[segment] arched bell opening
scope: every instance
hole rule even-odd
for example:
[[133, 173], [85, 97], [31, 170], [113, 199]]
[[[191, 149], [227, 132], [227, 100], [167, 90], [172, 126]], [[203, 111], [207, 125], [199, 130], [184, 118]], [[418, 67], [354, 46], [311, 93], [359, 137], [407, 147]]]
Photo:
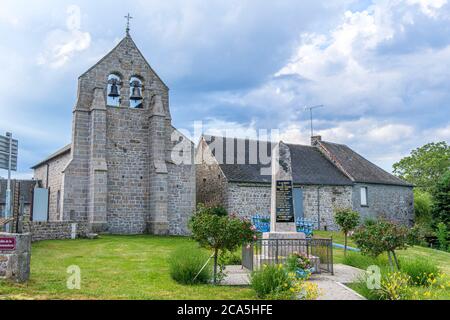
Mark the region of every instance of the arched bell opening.
[[112, 74], [108, 76], [107, 93], [107, 105], [109, 106], [113, 106], [118, 107], [120, 106], [121, 98], [121, 93], [120, 93], [122, 86], [122, 82], [120, 77], [116, 74]]
[[142, 93], [143, 87], [142, 82], [139, 78], [135, 77], [131, 77], [130, 82], [130, 98], [129, 96], [130, 102], [130, 108], [134, 108], [141, 109], [143, 108], [143, 98], [144, 100]]

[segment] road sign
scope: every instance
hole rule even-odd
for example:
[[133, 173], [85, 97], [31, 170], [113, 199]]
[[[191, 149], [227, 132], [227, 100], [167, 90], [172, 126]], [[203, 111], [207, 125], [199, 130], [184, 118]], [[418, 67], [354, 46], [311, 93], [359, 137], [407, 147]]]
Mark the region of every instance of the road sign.
[[9, 169], [10, 149], [11, 151], [11, 170], [13, 171], [17, 171], [17, 166], [18, 146], [18, 142], [16, 139], [12, 139], [12, 143], [10, 147], [10, 137], [0, 135], [0, 169], [4, 169], [8, 170]]

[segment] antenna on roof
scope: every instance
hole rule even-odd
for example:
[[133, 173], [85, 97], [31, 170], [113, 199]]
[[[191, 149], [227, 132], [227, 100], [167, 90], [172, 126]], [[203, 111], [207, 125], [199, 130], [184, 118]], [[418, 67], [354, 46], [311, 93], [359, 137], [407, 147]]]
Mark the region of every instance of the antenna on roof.
[[306, 111], [308, 111], [309, 109], [310, 115], [310, 119], [311, 133], [311, 137], [315, 136], [314, 135], [313, 126], [313, 110], [315, 109], [322, 108], [325, 106], [323, 105], [317, 105], [315, 106], [307, 107], [306, 105], [305, 110]]

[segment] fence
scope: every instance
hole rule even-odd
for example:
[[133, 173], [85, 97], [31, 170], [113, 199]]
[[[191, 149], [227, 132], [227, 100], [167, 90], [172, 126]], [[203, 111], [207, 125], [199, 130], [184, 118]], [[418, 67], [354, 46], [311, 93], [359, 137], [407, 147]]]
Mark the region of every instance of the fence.
[[314, 264], [317, 273], [325, 272], [334, 274], [333, 265], [333, 252], [332, 239], [317, 239], [258, 239], [255, 243], [243, 247], [242, 254], [242, 265], [249, 270], [259, 270], [263, 265], [284, 263], [289, 256], [290, 255], [295, 252], [307, 254]]

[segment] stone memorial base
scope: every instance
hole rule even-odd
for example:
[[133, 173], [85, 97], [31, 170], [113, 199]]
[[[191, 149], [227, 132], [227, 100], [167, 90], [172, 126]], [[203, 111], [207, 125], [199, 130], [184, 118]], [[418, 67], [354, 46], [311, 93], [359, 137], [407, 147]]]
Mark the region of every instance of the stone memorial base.
[[31, 243], [31, 233], [22, 234], [0, 233], [0, 278], [12, 280], [18, 282], [24, 282], [28, 281], [30, 274]]
[[[267, 232], [262, 235], [263, 242], [263, 246], [261, 251], [262, 257], [269, 259], [280, 258], [284, 258], [288, 256], [294, 252], [302, 253], [306, 253], [306, 241], [305, 243], [306, 236], [304, 233], [298, 232]], [[263, 241], [268, 240], [270, 241]]]

